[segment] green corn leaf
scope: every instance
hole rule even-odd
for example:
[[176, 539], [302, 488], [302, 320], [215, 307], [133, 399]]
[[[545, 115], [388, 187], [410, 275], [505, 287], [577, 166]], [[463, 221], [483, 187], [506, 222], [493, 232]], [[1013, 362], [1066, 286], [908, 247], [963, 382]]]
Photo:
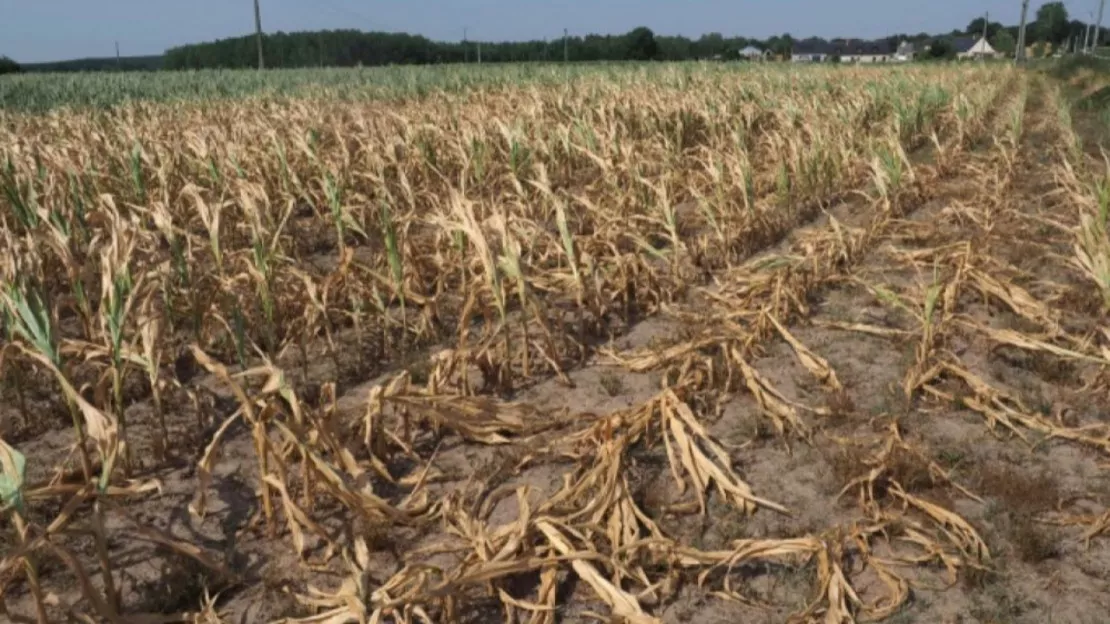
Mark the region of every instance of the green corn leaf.
[[13, 509], [21, 512], [23, 508], [23, 484], [25, 479], [26, 465], [26, 460], [25, 456], [2, 440], [0, 440], [0, 510]]
[[61, 361], [55, 344], [52, 325], [48, 311], [40, 296], [32, 290], [28, 295], [14, 285], [8, 285], [2, 293], [5, 304], [13, 314], [13, 331], [32, 343], [36, 350], [56, 365]]

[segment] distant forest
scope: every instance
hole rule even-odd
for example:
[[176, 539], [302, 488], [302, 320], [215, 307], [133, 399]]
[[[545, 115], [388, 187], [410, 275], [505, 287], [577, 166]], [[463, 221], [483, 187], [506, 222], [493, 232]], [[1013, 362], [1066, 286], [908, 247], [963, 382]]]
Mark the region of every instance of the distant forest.
[[110, 71], [114, 70], [129, 71], [147, 71], [163, 69], [163, 55], [151, 55], [151, 56], [113, 57], [88, 58], [42, 63], [22, 64], [22, 70], [30, 72], [56, 72], [79, 71]]
[[[796, 40], [789, 33], [760, 40], [712, 33], [696, 38], [657, 35], [643, 26], [623, 35], [591, 35], [518, 42], [442, 42], [411, 34], [344, 30], [264, 34], [262, 43], [267, 68], [335, 66], [339, 67], [476, 62], [491, 63], [561, 61], [565, 56], [572, 62], [624, 60], [649, 60], [738, 59], [743, 48], [750, 46], [788, 56]], [[257, 66], [256, 37], [250, 35], [171, 48], [161, 56], [81, 59], [61, 62], [18, 65], [0, 56], [0, 73], [15, 71], [78, 71], [228, 68], [249, 68]], [[985, 34], [996, 49], [1009, 54], [1014, 50], [1018, 28], [976, 18], [965, 27], [945, 34], [896, 34], [883, 38], [892, 48], [902, 41], [910, 41], [923, 51], [927, 45], [935, 57], [955, 54], [947, 43], [954, 37]], [[1088, 24], [1070, 18], [1063, 2], [1046, 2], [1031, 16], [1026, 39], [1036, 50], [1049, 51], [1083, 39]], [[1103, 27], [1100, 39], [1104, 41], [1110, 29]], [[807, 42], [822, 41], [811, 37]]]
[[[267, 34], [262, 38], [266, 67], [365, 66], [400, 64], [422, 64], [476, 62], [480, 51], [482, 61], [491, 63], [564, 60], [563, 40], [512, 42], [437, 42], [418, 35], [350, 30]], [[570, 61], [647, 60], [666, 57], [665, 44], [672, 38], [656, 37], [648, 28], [638, 28], [624, 35], [569, 37], [566, 49]], [[164, 55], [163, 67], [167, 69], [226, 68], [244, 68], [257, 66], [257, 49], [254, 35], [172, 48]], [[674, 58], [689, 58], [688, 54]]]

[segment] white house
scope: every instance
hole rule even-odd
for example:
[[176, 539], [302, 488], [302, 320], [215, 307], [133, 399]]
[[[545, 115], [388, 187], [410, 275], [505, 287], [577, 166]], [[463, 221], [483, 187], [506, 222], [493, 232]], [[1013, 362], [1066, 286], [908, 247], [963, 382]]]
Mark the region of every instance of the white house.
[[858, 41], [848, 40], [839, 51], [841, 62], [848, 63], [878, 63], [893, 62], [896, 53], [885, 40], [871, 41]]
[[872, 64], [903, 62], [912, 60], [915, 52], [912, 44], [905, 42], [895, 48], [890, 41], [883, 39], [871, 41], [838, 38], [828, 42], [817, 39], [809, 39], [794, 43], [791, 58], [792, 62], [822, 62], [830, 60], [838, 60], [843, 63]]
[[833, 47], [828, 43], [820, 39], [813, 38], [796, 42], [792, 45], [791, 57], [791, 61], [796, 63], [817, 62], [823, 62], [833, 55]]
[[914, 44], [904, 40], [898, 47], [895, 53], [895, 60], [899, 62], [908, 62], [913, 61], [916, 55], [916, 50]]
[[984, 37], [974, 38], [966, 37], [955, 39], [954, 44], [959, 59], [971, 59], [994, 58], [1000, 55], [989, 43]]
[[740, 58], [743, 59], [755, 61], [764, 60], [770, 53], [770, 51], [765, 51], [750, 45], [742, 49], [738, 53]]

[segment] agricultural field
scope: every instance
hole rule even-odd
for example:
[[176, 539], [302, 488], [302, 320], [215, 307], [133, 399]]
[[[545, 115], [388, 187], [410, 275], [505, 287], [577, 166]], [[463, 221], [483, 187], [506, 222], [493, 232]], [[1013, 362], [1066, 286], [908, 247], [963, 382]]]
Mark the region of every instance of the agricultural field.
[[280, 87], [255, 89], [256, 74], [197, 87], [198, 74], [118, 79], [166, 83], [68, 90], [47, 82], [0, 84], [6, 109], [0, 110], [0, 614], [14, 622], [633, 622], [1103, 622], [1110, 604], [1110, 167], [1099, 148], [1106, 125], [1071, 103], [1075, 86], [1043, 73], [993, 65], [734, 69], [691, 65], [486, 70], [435, 86], [429, 70], [398, 70], [395, 85], [361, 97], [355, 85], [313, 88], [298, 75], [275, 73]]
[[676, 85], [691, 79], [736, 74], [696, 62], [650, 65], [616, 62], [564, 65], [549, 64], [405, 66], [361, 68], [282, 69], [263, 72], [236, 70], [202, 70], [171, 72], [39, 73], [8, 75], [0, 84], [0, 108], [25, 112], [46, 112], [60, 108], [110, 108], [121, 104], [151, 102], [214, 102], [247, 98], [263, 99], [270, 104], [292, 99], [340, 100], [358, 103], [442, 94], [464, 93], [477, 88], [512, 88], [527, 85], [558, 85], [585, 78], [628, 84], [637, 79]]

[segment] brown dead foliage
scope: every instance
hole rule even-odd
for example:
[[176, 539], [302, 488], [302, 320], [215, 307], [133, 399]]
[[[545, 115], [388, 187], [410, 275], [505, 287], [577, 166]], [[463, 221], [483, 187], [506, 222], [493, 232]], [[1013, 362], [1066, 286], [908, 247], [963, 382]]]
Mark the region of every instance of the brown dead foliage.
[[[827, 431], [856, 412], [848, 379], [800, 331], [821, 293], [854, 280], [897, 312], [903, 327], [841, 322], [839, 329], [904, 340], [913, 349], [898, 380], [907, 415], [932, 398], [977, 412], [988, 426], [1036, 445], [1051, 439], [1110, 453], [1108, 427], [1037, 413], [1022, 393], [960, 359], [962, 334], [1041, 358], [1034, 372], [1060, 375], [1110, 366], [1110, 332], [1076, 335], [1059, 299], [1002, 278], [990, 234], [1007, 220], [1000, 198], [1014, 183], [1026, 81], [964, 67], [908, 69], [897, 81], [849, 69], [840, 74], [760, 75], [763, 82], [695, 77], [647, 91], [641, 85], [600, 83], [429, 97], [406, 108], [293, 102], [267, 107], [231, 103], [208, 110], [136, 107], [102, 124], [83, 114], [5, 119], [11, 211], [3, 216], [0, 268], [6, 334], [0, 364], [6, 383], [33, 370], [74, 422], [71, 457], [58, 460], [56, 476], [25, 483], [14, 446], [2, 446], [3, 475], [21, 477], [3, 502], [15, 532], [0, 562], [4, 589], [19, 584], [39, 620], [169, 621], [122, 605], [109, 549], [113, 539], [151, 543], [190, 563], [197, 605], [175, 605], [177, 621], [220, 622], [219, 589], [245, 583], [225, 554], [131, 520], [127, 506], [149, 500], [161, 485], [136, 458], [148, 451], [166, 463], [182, 428], [204, 443], [187, 462], [195, 472], [188, 510], [196, 524], [217, 515], [219, 487], [229, 470], [247, 482], [259, 509], [237, 530], [287, 554], [298, 623], [469, 621], [482, 617], [547, 624], [564, 617], [572, 581], [596, 618], [649, 624], [684, 586], [718, 599], [754, 606], [746, 575], [763, 565], [812, 571], [812, 590], [791, 621], [844, 623], [892, 617], [910, 601], [914, 568], [942, 569], [949, 582], [985, 571], [998, 556], [955, 502], [995, 500], [1009, 511], [1010, 538], [1024, 561], [1042, 561], [1058, 552], [1040, 520], [1084, 525], [1088, 541], [1106, 532], [1106, 517], [1062, 516], [1059, 488], [1047, 474], [984, 471], [966, 488], [898, 423], [876, 417], [870, 437], [840, 438]], [[745, 534], [752, 518], [798, 514], [774, 484], [745, 473], [752, 445], [731, 448], [711, 433], [710, 425], [735, 394], [746, 394], [769, 440], [824, 448], [841, 500], [854, 504], [851, 519], [764, 539]], [[657, 393], [611, 413], [548, 408], [517, 399], [523, 389], [554, 380], [566, 394], [577, 390], [573, 373], [598, 351], [634, 373], [662, 371]], [[1081, 170], [1059, 178], [1085, 212], [1076, 219], [1074, 273], [1098, 284], [1104, 247]], [[626, 352], [598, 348], [653, 313], [687, 324], [671, 344]], [[759, 364], [770, 342], [778, 342], [823, 396], [814, 405], [795, 397]], [[936, 212], [944, 222], [916, 224], [913, 215], [969, 170], [983, 181], [981, 194]], [[703, 549], [667, 527], [709, 521], [714, 506], [726, 508], [733, 524], [724, 543]], [[967, 310], [973, 297], [1007, 309], [1023, 323], [997, 328]], [[905, 279], [888, 284], [849, 275], [863, 264], [882, 263]], [[40, 574], [47, 559], [75, 579], [76, 592], [55, 596], [56, 575]], [[92, 178], [67, 176], [92, 161], [112, 164]], [[21, 510], [44, 499], [60, 504], [47, 518]], [[620, 375], [598, 381], [609, 398], [624, 394]], [[21, 211], [32, 199], [61, 206], [58, 213]], [[1076, 386], [1092, 393], [1106, 378], [1089, 374]], [[903, 119], [888, 98], [922, 107]], [[549, 484], [527, 480], [541, 468], [552, 475]], [[380, 551], [392, 551], [396, 566], [381, 566]], [[837, 213], [830, 197], [853, 205]]]

